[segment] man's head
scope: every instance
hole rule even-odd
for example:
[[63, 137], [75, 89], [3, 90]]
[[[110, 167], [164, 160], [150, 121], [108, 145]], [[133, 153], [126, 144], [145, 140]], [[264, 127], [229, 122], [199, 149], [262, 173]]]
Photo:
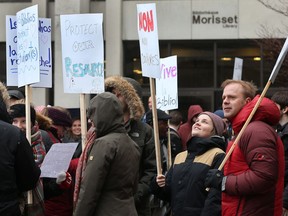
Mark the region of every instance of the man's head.
[[274, 93], [272, 97], [271, 96], [271, 100], [275, 102], [280, 111], [280, 124], [283, 125], [288, 122], [288, 91], [279, 91], [275, 93]]
[[257, 87], [251, 82], [244, 81], [240, 80], [232, 80], [228, 79], [223, 82], [221, 86], [223, 89], [222, 100], [222, 106], [224, 113], [224, 117], [230, 120], [234, 118], [243, 107], [255, 97], [257, 91]]
[[[159, 109], [157, 109], [158, 128], [159, 132], [159, 136], [160, 138], [164, 138], [167, 137], [168, 125], [168, 120], [171, 119], [171, 116], [167, 114], [163, 111]], [[146, 123], [147, 123], [152, 126], [153, 126], [153, 117], [152, 110], [149, 110], [146, 114]]]
[[[25, 104], [15, 104], [11, 106], [9, 110], [9, 113], [12, 120], [12, 124], [16, 126], [21, 129], [21, 130], [25, 132], [26, 130], [26, 112]], [[35, 125], [36, 117], [36, 113], [34, 108], [32, 106], [30, 109], [30, 112], [31, 126], [33, 126]]]
[[171, 118], [169, 121], [169, 124], [175, 127], [176, 128], [180, 128], [178, 127], [182, 124], [183, 118], [182, 113], [180, 111], [176, 110], [172, 111], [168, 114], [172, 117]]
[[22, 100], [26, 99], [25, 98], [22, 92], [18, 90], [8, 90], [8, 93], [10, 97], [10, 104], [12, 105], [17, 101]]

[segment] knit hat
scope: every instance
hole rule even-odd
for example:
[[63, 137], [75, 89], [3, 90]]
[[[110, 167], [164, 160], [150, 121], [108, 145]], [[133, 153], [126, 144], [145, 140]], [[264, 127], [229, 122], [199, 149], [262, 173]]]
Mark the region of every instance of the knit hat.
[[47, 111], [48, 117], [52, 119], [54, 125], [62, 126], [67, 127], [71, 127], [72, 125], [72, 121], [71, 116], [67, 113], [59, 109], [52, 107], [47, 107]]
[[212, 120], [216, 135], [222, 136], [226, 126], [225, 123], [222, 119], [222, 118], [215, 114], [211, 112], [205, 111], [207, 112], [203, 112], [198, 115], [200, 115], [204, 114], [208, 115], [211, 119]]
[[[25, 109], [25, 104], [15, 104], [11, 106], [10, 107], [9, 112], [10, 116], [12, 119], [16, 118], [25, 117], [26, 115], [26, 111], [25, 113], [26, 107]], [[35, 125], [36, 115], [35, 109], [32, 107], [30, 107], [30, 112], [31, 124], [34, 125]]]
[[[171, 116], [167, 114], [163, 111], [159, 109], [157, 109], [157, 116], [158, 120], [168, 120], [172, 118]], [[152, 110], [149, 110], [146, 114], [146, 119], [145, 117], [146, 123], [149, 123], [153, 121], [153, 119]]]
[[224, 117], [224, 113], [222, 109], [220, 109], [215, 111], [214, 110], [214, 114], [218, 115], [220, 117], [223, 119]]

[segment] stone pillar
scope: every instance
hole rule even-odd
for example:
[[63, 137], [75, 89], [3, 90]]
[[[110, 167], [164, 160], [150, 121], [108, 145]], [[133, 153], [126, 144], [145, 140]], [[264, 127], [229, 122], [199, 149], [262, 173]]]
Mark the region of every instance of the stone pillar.
[[90, 0], [55, 0], [55, 12], [54, 35], [55, 33], [54, 56], [55, 61], [54, 64], [54, 77], [53, 81], [54, 91], [54, 105], [62, 106], [66, 108], [80, 108], [80, 94], [72, 94], [64, 93], [63, 83], [62, 64], [62, 55], [61, 38], [60, 19], [60, 15], [68, 14], [72, 14], [89, 13], [89, 8]]
[[122, 0], [106, 0], [106, 4], [105, 25], [105, 41], [106, 45], [105, 49], [106, 67], [105, 76], [107, 77], [113, 75], [123, 75], [123, 57], [122, 34]]

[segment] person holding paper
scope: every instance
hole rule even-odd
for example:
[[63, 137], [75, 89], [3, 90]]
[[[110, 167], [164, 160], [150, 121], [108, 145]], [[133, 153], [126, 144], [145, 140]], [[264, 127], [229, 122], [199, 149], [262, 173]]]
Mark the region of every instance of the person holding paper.
[[[284, 153], [283, 144], [273, 127], [279, 122], [280, 116], [279, 110], [275, 103], [269, 99], [264, 97], [260, 105], [256, 111], [251, 121], [245, 129], [239, 141], [224, 166], [224, 174], [217, 169], [209, 171], [206, 178], [206, 187], [222, 189], [222, 215], [226, 216], [237, 215], [246, 215], [261, 216], [265, 215], [274, 216], [278, 216], [282, 215], [282, 196], [284, 185]], [[224, 116], [231, 122], [235, 137], [228, 143], [227, 152], [228, 152], [258, 100], [260, 96], [256, 94], [257, 88], [253, 83], [240, 80], [231, 80], [227, 79], [222, 84], [223, 91], [222, 98], [222, 107], [224, 112]]]
[[171, 167], [166, 175], [157, 175], [151, 183], [151, 190], [156, 196], [171, 203], [172, 213], [173, 216], [214, 216], [221, 215], [221, 194], [220, 190], [212, 189], [208, 193], [205, 189], [204, 182], [208, 170], [218, 167], [224, 158], [225, 156], [225, 140], [222, 135], [225, 129], [225, 124], [221, 118], [213, 113], [209, 112], [202, 112], [197, 117], [192, 127], [191, 136], [187, 143], [187, 150], [178, 154], [175, 159], [173, 166]]
[[79, 198], [76, 205], [74, 216], [107, 216], [124, 215], [137, 216], [137, 212], [135, 207], [133, 195], [136, 191], [138, 182], [138, 175], [140, 156], [139, 150], [137, 145], [128, 135], [124, 126], [123, 108], [121, 103], [115, 95], [109, 92], [103, 92], [91, 99], [88, 112], [93, 114], [89, 115], [93, 122], [97, 136], [96, 140], [91, 146], [87, 159], [86, 167], [84, 171], [84, 175], [80, 185]]
[[157, 173], [156, 166], [156, 159], [154, 139], [153, 129], [148, 125], [140, 120], [144, 113], [144, 109], [143, 104], [141, 98], [140, 98], [142, 94], [140, 85], [137, 81], [131, 82], [132, 78], [128, 79], [117, 76], [112, 76], [105, 79], [105, 91], [110, 92], [116, 95], [122, 103], [124, 115], [125, 128], [128, 134], [132, 139], [139, 147], [141, 158], [139, 164], [139, 180], [138, 184], [137, 191], [134, 197], [137, 212], [139, 216], [150, 216], [151, 214], [150, 201], [151, 193], [149, 189], [150, 182], [152, 177]]
[[9, 101], [9, 96], [6, 87], [0, 82], [0, 156], [0, 171], [1, 175], [0, 182], [0, 215], [11, 215], [20, 216], [20, 212], [18, 194], [32, 189], [35, 187], [39, 179], [41, 171], [34, 160], [32, 149], [23, 132], [18, 128], [12, 125], [11, 124], [9, 115], [7, 111]]

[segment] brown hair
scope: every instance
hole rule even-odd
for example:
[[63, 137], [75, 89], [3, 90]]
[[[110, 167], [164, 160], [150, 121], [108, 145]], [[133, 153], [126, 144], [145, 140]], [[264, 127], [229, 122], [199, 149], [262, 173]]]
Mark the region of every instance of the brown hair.
[[254, 98], [257, 92], [257, 87], [252, 81], [250, 82], [241, 80], [237, 80], [227, 79], [221, 84], [221, 88], [224, 89], [227, 85], [232, 84], [240, 84], [243, 88], [243, 92], [244, 98], [250, 97], [252, 99]]

